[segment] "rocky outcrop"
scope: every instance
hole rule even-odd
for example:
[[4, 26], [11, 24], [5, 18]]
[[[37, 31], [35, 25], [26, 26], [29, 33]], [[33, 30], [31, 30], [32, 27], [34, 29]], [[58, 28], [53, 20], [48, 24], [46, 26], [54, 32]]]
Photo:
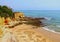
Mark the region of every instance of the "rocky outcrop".
[[28, 17], [24, 17], [23, 20], [21, 19], [23, 21], [28, 21], [24, 23], [27, 24], [29, 24], [37, 26], [44, 26], [43, 22], [40, 20], [45, 20], [45, 18], [36, 18]]

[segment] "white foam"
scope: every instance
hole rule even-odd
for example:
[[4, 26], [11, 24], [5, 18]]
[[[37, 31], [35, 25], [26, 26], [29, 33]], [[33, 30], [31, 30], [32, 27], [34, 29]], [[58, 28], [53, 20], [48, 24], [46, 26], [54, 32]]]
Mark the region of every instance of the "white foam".
[[49, 17], [43, 17], [47, 20], [51, 20], [53, 18]]
[[60, 27], [60, 25], [57, 25], [57, 27]]
[[56, 31], [49, 29], [47, 28], [49, 27], [42, 27], [43, 29], [54, 33], [60, 34], [60, 32], [56, 32]]

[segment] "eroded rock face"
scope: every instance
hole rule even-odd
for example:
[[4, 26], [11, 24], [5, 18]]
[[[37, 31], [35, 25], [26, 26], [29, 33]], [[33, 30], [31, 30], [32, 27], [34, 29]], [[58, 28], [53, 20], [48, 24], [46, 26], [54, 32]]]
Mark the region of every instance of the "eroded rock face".
[[15, 35], [18, 40], [18, 42], [49, 42], [49, 40], [40, 34], [35, 31], [31, 30], [25, 30], [21, 29], [23, 30], [16, 30], [14, 33]]

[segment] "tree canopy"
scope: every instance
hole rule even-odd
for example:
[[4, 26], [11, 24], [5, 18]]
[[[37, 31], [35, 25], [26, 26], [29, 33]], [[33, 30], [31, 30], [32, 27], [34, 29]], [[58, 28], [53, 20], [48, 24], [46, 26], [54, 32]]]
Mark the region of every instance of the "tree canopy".
[[3, 17], [13, 17], [14, 16], [13, 13], [12, 9], [6, 6], [1, 6], [0, 4], [0, 16]]

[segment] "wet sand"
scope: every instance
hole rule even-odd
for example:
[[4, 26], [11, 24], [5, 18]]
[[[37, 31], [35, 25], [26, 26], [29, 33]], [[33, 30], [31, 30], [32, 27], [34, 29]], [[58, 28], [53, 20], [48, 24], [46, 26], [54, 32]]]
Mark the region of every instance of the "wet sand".
[[60, 42], [60, 34], [55, 33], [45, 30], [41, 28], [37, 28], [39, 29], [34, 29], [36, 30], [42, 34], [46, 37], [48, 37], [51, 41], [52, 42]]

